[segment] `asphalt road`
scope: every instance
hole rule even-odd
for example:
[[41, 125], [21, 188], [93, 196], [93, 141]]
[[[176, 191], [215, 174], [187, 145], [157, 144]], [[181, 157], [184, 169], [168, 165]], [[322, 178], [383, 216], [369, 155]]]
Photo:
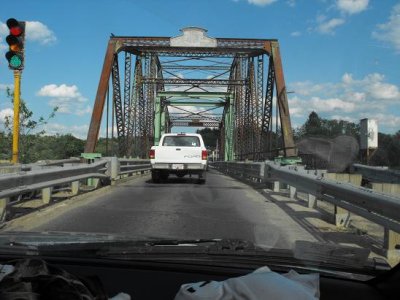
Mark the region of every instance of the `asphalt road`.
[[198, 185], [196, 179], [171, 177], [166, 183], [154, 184], [148, 177], [144, 177], [111, 187], [107, 191], [80, 202], [78, 206], [65, 206], [62, 213], [43, 215], [37, 219], [39, 225], [35, 226], [35, 221], [30, 222], [32, 226], [27, 230], [45, 231], [92, 232], [125, 234], [142, 239], [148, 237], [189, 239], [196, 238], [235, 238], [249, 240], [266, 247], [283, 248], [292, 248], [294, 241], [299, 239], [315, 241], [314, 237], [291, 218], [286, 212], [255, 189], [213, 170], [207, 173], [207, 183]]

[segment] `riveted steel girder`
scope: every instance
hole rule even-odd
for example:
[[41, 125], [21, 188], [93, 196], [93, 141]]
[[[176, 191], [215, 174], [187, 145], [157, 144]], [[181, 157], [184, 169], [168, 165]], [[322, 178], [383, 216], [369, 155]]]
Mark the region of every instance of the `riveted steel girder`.
[[[215, 38], [215, 46], [172, 46], [170, 37], [124, 37], [112, 36], [109, 41], [95, 101], [85, 152], [94, 152], [100, 126], [107, 88], [110, 76], [112, 80], [115, 117], [120, 145], [120, 155], [132, 155], [146, 158], [147, 151], [154, 141], [156, 128], [158, 135], [163, 132], [169, 132], [172, 126], [184, 125], [191, 126], [196, 123], [204, 126], [219, 125], [222, 133], [218, 144], [226, 159], [260, 159], [267, 142], [263, 137], [272, 129], [272, 100], [275, 88], [277, 95], [277, 105], [281, 126], [284, 152], [285, 156], [294, 156], [295, 152], [286, 90], [278, 41], [274, 39], [235, 39]], [[218, 112], [219, 116], [208, 120], [206, 114], [196, 113], [189, 113], [184, 117], [175, 115], [178, 108], [183, 110], [185, 106], [197, 106], [201, 112], [201, 107], [219, 108]], [[123, 96], [121, 92], [118, 63], [118, 53], [125, 51], [125, 66]], [[265, 55], [269, 56], [268, 77], [264, 83], [264, 60]], [[133, 77], [131, 67], [132, 54], [136, 57]], [[194, 76], [182, 76], [179, 72], [189, 72]], [[215, 95], [221, 91], [229, 95]]]

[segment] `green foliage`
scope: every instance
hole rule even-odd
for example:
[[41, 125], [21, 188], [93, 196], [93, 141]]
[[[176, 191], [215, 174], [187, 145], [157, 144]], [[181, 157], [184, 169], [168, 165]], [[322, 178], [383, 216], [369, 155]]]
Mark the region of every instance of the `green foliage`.
[[216, 148], [216, 144], [218, 139], [220, 135], [220, 131], [219, 129], [207, 128], [203, 128], [205, 129], [197, 130], [196, 133], [201, 134], [207, 149], [209, 149], [213, 150]]
[[358, 139], [360, 134], [360, 125], [348, 121], [340, 120], [335, 119], [331, 120], [320, 118], [317, 113], [313, 111], [310, 114], [307, 120], [303, 126], [298, 129], [294, 131], [296, 141], [305, 137], [320, 137], [333, 138], [340, 135], [345, 135], [352, 136]]
[[[313, 137], [328, 138], [330, 139], [340, 135], [346, 135], [355, 137], [359, 142], [360, 132], [360, 128], [359, 124], [341, 120], [328, 120], [319, 117], [317, 113], [313, 112], [312, 111], [304, 125], [294, 131], [296, 142], [306, 137]], [[395, 135], [390, 134], [378, 133], [378, 139], [379, 147], [375, 153], [371, 156], [370, 164], [373, 165], [388, 166], [394, 168], [400, 168], [400, 130]]]
[[378, 137], [379, 148], [376, 151], [371, 158], [370, 163], [374, 165], [395, 167], [396, 168], [400, 168], [400, 131], [393, 135], [380, 133], [379, 132]]
[[[38, 156], [38, 152], [34, 151], [34, 147], [45, 147], [45, 145], [36, 145], [39, 139], [45, 134], [45, 130], [40, 130], [40, 128], [47, 124], [50, 119], [55, 117], [55, 114], [58, 109], [56, 106], [49, 115], [45, 118], [41, 116], [36, 120], [34, 119], [32, 111], [28, 107], [26, 103], [23, 99], [20, 99], [20, 113], [19, 117], [20, 119], [19, 124], [20, 128], [19, 147], [19, 159], [21, 163], [26, 163], [36, 161]], [[0, 151], [1, 159], [11, 159], [12, 143], [13, 117], [7, 116], [4, 123], [4, 132], [1, 132], [2, 136], [0, 144]], [[9, 87], [6, 91], [7, 99], [8, 97], [13, 104], [13, 93]], [[45, 152], [49, 152], [47, 149]]]
[[119, 139], [115, 138], [112, 140], [110, 137], [107, 142], [106, 138], [99, 138], [99, 139], [96, 146], [96, 153], [101, 153], [103, 157], [106, 156], [110, 156], [117, 155], [118, 151], [118, 140]]

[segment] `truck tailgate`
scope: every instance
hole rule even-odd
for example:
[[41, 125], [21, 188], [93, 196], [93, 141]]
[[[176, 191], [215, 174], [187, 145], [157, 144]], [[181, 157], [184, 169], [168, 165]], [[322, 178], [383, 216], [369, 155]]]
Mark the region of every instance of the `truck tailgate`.
[[155, 162], [158, 163], [197, 163], [197, 164], [202, 162], [202, 147], [195, 147], [173, 146], [163, 147], [157, 147], [155, 150]]

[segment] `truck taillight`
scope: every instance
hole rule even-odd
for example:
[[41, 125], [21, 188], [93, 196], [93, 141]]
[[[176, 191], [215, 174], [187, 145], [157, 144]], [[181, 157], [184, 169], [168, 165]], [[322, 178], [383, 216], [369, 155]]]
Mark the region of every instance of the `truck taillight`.
[[202, 150], [202, 160], [207, 160], [207, 150]]
[[155, 159], [155, 150], [153, 149], [152, 148], [149, 152], [149, 158], [151, 159]]

